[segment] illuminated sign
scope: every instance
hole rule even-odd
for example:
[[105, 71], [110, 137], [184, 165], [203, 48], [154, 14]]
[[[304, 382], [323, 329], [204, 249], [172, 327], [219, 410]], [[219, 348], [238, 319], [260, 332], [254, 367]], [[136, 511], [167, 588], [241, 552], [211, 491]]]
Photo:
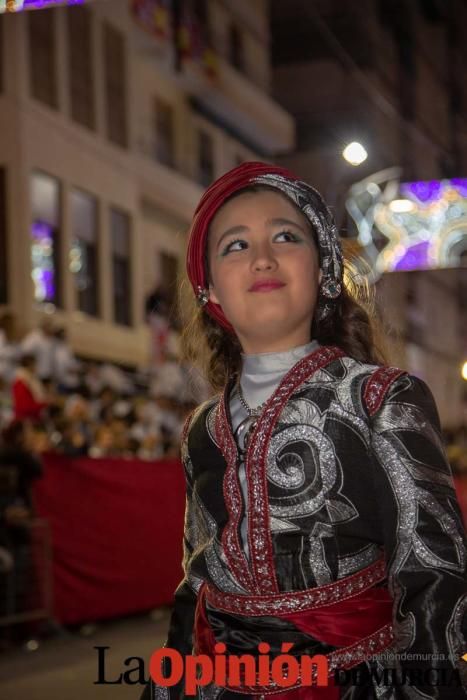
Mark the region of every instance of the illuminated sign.
[[0, 0], [0, 12], [18, 12], [22, 10], [39, 9], [45, 9], [52, 6], [65, 5], [71, 6], [84, 4], [87, 0]]
[[382, 173], [358, 183], [351, 188], [346, 204], [347, 210], [357, 226], [360, 249], [359, 255], [362, 259], [361, 271], [374, 280], [384, 273], [392, 271], [433, 269], [459, 267], [467, 261], [467, 178], [455, 178], [438, 181], [418, 182], [399, 184], [395, 178], [387, 177]]

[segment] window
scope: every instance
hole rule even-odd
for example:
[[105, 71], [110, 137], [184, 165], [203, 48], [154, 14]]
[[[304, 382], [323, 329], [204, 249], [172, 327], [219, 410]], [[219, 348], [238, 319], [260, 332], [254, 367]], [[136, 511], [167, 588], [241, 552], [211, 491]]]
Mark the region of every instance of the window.
[[199, 22], [204, 26], [207, 25], [209, 16], [208, 11], [207, 0], [194, 0], [193, 7], [194, 13]]
[[213, 140], [210, 134], [204, 131], [200, 130], [198, 135], [199, 137], [198, 168], [198, 180], [202, 185], [207, 186], [211, 183], [214, 178], [214, 155]]
[[107, 23], [104, 26], [104, 66], [107, 134], [110, 141], [125, 148], [128, 144], [126, 104], [126, 75], [125, 42], [122, 33]]
[[211, 45], [211, 31], [209, 11], [207, 0], [194, 0], [193, 6], [193, 10], [201, 40], [204, 44]]
[[79, 310], [92, 316], [98, 316], [99, 311], [98, 294], [98, 207], [96, 198], [80, 190], [72, 190], [70, 199], [72, 232], [72, 244], [69, 263], [70, 270], [73, 274]]
[[34, 298], [36, 302], [45, 303], [50, 303], [60, 306], [60, 240], [61, 218], [61, 188], [58, 180], [44, 173], [36, 172], [32, 174], [31, 191], [31, 208], [32, 214], [31, 237], [31, 250], [32, 276], [34, 284]]
[[156, 98], [155, 103], [155, 121], [156, 143], [156, 158], [162, 163], [170, 167], [174, 167], [175, 157], [175, 144], [173, 107], [168, 103], [160, 99]]
[[0, 304], [6, 304], [8, 301], [7, 264], [7, 190], [6, 171], [4, 168], [0, 168]]
[[112, 208], [110, 213], [113, 285], [114, 315], [114, 321], [119, 324], [128, 326], [131, 325], [131, 265], [130, 218], [126, 213], [118, 209]]
[[94, 76], [93, 67], [94, 62], [93, 53], [91, 16], [88, 8], [75, 6], [67, 9], [68, 56], [69, 68], [69, 82], [71, 113], [72, 119], [78, 123], [91, 129], [95, 128]]
[[58, 107], [57, 79], [56, 70], [56, 47], [55, 10], [43, 10], [39, 12], [27, 12], [28, 22], [30, 88], [32, 97], [55, 109]]
[[243, 42], [243, 37], [239, 28], [235, 25], [231, 25], [229, 29], [228, 46], [228, 59], [232, 66], [233, 66], [240, 71], [245, 71], [244, 49]]

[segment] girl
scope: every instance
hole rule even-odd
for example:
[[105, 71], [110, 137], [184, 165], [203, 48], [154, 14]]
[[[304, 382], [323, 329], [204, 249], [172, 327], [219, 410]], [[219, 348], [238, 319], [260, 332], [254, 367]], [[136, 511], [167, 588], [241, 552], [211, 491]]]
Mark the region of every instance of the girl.
[[[198, 687], [198, 697], [223, 700], [274, 697], [283, 700], [407, 698], [465, 698], [462, 681], [466, 609], [466, 552], [461, 520], [441, 442], [439, 420], [431, 393], [423, 382], [401, 370], [385, 366], [373, 342], [369, 316], [350, 294], [344, 280], [341, 244], [329, 210], [317, 192], [285, 169], [261, 163], [244, 163], [211, 185], [200, 201], [191, 228], [187, 257], [187, 272], [200, 308], [188, 332], [192, 358], [206, 357], [206, 376], [221, 394], [197, 408], [187, 422], [182, 448], [187, 484], [184, 569], [186, 576], [178, 588], [166, 647], [175, 648], [182, 656], [226, 650], [226, 655], [261, 655], [257, 645], [267, 643], [271, 660], [281, 654], [282, 643], [288, 643], [293, 657], [326, 655], [330, 676], [328, 687], [305, 686], [292, 673], [280, 683], [276, 680]], [[143, 698], [186, 698], [183, 681], [168, 689], [151, 681]]]

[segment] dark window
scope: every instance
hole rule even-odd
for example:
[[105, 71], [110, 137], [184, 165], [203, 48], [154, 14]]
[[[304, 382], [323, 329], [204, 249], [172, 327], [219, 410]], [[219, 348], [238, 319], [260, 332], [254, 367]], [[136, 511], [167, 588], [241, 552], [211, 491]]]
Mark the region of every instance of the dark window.
[[126, 106], [127, 102], [126, 95], [127, 91], [126, 82], [125, 42], [123, 34], [112, 26], [106, 23], [103, 28], [104, 34], [104, 65], [105, 87], [106, 113], [107, 133], [109, 140], [123, 147], [128, 146]]
[[211, 45], [211, 31], [209, 13], [207, 0], [194, 0], [193, 8], [195, 17], [197, 21], [198, 29], [202, 42], [208, 45]]
[[0, 304], [4, 304], [8, 302], [7, 260], [7, 192], [6, 171], [4, 168], [0, 168]]
[[194, 0], [193, 7], [195, 16], [202, 25], [206, 25], [208, 22], [208, 13], [207, 0]]
[[69, 76], [69, 83], [71, 110], [72, 119], [78, 123], [91, 129], [95, 128], [94, 77], [93, 68], [94, 64], [93, 51], [91, 16], [89, 10], [84, 7], [69, 7], [67, 13]]
[[112, 257], [113, 283], [114, 317], [114, 321], [119, 324], [128, 326], [132, 324], [131, 303], [131, 263], [130, 218], [126, 213], [118, 209], [112, 208], [110, 213]]
[[27, 12], [29, 36], [29, 58], [30, 88], [32, 97], [55, 109], [58, 107], [57, 79], [56, 70], [56, 43], [55, 20], [55, 11], [50, 9], [37, 12]]
[[80, 190], [72, 190], [70, 199], [72, 230], [72, 244], [69, 265], [74, 277], [78, 306], [79, 310], [93, 316], [98, 316], [99, 310], [98, 287], [98, 207], [96, 198]]
[[229, 30], [228, 59], [232, 66], [241, 71], [244, 71], [245, 67], [243, 38], [242, 33], [236, 25], [231, 25]]
[[36, 172], [32, 174], [31, 189], [31, 208], [32, 214], [31, 237], [31, 253], [32, 275], [34, 286], [34, 298], [37, 303], [50, 303], [60, 306], [61, 298], [60, 272], [61, 206], [61, 189], [59, 181], [55, 178], [42, 172]]
[[156, 98], [155, 103], [155, 121], [156, 143], [156, 158], [162, 163], [171, 167], [174, 167], [175, 157], [174, 115], [172, 106], [168, 103], [160, 99]]
[[214, 150], [212, 137], [204, 131], [200, 130], [199, 135], [198, 171], [198, 180], [202, 185], [207, 186], [211, 183], [214, 178]]

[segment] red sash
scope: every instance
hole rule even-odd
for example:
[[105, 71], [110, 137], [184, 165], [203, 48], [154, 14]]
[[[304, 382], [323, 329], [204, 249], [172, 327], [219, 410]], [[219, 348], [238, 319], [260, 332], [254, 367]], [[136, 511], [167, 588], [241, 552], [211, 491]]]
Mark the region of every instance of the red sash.
[[[329, 670], [329, 685], [325, 687], [309, 686], [300, 686], [289, 689], [282, 689], [276, 686], [260, 687], [231, 687], [232, 692], [251, 695], [270, 695], [276, 700], [338, 700], [341, 690], [333, 684], [334, 669], [349, 669], [361, 663], [374, 654], [380, 653], [392, 643], [392, 600], [387, 589], [374, 587], [375, 579], [371, 574], [382, 562], [378, 562], [362, 572], [325, 586], [307, 591], [294, 592], [303, 602], [293, 612], [279, 611], [283, 600], [293, 599], [294, 593], [277, 594], [268, 598], [242, 596], [244, 615], [249, 616], [248, 607], [256, 616], [263, 610], [265, 615], [271, 615], [290, 621], [296, 628], [321, 642], [339, 648], [327, 655]], [[195, 620], [195, 653], [214, 657], [215, 638], [206, 614], [206, 598], [212, 606], [214, 601], [222, 609], [237, 615], [242, 615], [236, 609], [237, 597], [217, 591], [204, 584], [199, 591]], [[329, 591], [346, 591], [341, 600], [327, 604], [317, 602], [325, 591]], [[357, 587], [358, 592], [349, 595], [349, 583], [363, 577], [365, 582]], [[306, 600], [315, 602], [305, 604]], [[335, 599], [335, 594], [328, 597]]]

